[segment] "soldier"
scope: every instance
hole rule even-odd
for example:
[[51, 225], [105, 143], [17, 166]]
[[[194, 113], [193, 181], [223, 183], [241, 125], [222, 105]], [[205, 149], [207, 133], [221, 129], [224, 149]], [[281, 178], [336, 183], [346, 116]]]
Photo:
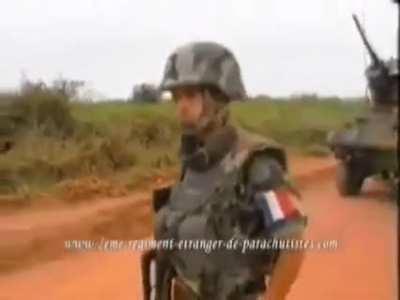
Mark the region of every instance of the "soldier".
[[[181, 146], [182, 172], [180, 180], [174, 187], [160, 190], [154, 193], [155, 227], [155, 240], [174, 240], [174, 248], [147, 252], [142, 258], [142, 269], [145, 299], [213, 299], [217, 300], [228, 299], [260, 299], [267, 295], [267, 299], [284, 300], [297, 276], [303, 257], [303, 251], [292, 251], [257, 249], [245, 251], [243, 247], [251, 241], [265, 242], [269, 239], [302, 239], [306, 224], [306, 218], [287, 182], [287, 166], [285, 154], [277, 144], [234, 127], [230, 124], [228, 106], [231, 100], [246, 98], [246, 92], [242, 81], [240, 68], [232, 52], [222, 45], [211, 42], [194, 42], [176, 49], [168, 58], [161, 86], [163, 90], [171, 91], [177, 106], [177, 115], [182, 127]], [[218, 242], [211, 252], [193, 247], [197, 243], [188, 244], [188, 241]], [[228, 247], [227, 241], [236, 241], [235, 247]]]

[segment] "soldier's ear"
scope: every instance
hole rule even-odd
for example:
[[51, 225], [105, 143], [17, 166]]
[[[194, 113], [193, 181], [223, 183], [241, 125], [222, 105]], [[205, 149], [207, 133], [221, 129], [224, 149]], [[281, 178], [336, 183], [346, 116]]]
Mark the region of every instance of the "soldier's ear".
[[153, 191], [152, 202], [153, 200], [153, 210], [154, 212], [158, 212], [168, 201], [170, 196], [171, 191], [171, 187], [169, 186], [167, 187], [156, 189]]

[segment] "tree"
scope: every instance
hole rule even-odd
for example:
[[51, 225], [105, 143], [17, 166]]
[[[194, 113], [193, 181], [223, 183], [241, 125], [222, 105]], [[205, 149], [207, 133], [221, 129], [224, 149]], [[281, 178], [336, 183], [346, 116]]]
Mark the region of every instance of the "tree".
[[55, 91], [68, 98], [68, 99], [72, 99], [78, 96], [79, 92], [79, 91], [85, 84], [85, 82], [80, 80], [69, 80], [61, 77], [53, 81], [51, 89]]
[[36, 92], [47, 92], [54, 93], [60, 95], [66, 99], [71, 100], [78, 97], [80, 89], [85, 86], [85, 82], [80, 80], [73, 80], [67, 79], [60, 77], [53, 81], [51, 85], [47, 85], [46, 83], [41, 80], [35, 81], [30, 80], [24, 76], [21, 81], [21, 86], [20, 90], [22, 94], [28, 94]]
[[130, 101], [146, 102], [151, 103], [159, 102], [161, 98], [161, 94], [159, 90], [156, 86], [152, 84], [142, 83], [143, 84], [138, 84], [134, 86], [131, 97], [130, 96]]

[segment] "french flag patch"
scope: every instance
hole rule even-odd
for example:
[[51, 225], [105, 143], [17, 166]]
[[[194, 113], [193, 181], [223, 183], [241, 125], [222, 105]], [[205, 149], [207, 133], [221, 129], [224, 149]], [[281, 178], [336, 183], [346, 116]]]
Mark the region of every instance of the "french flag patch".
[[263, 211], [264, 224], [266, 228], [271, 229], [275, 227], [283, 224], [290, 220], [296, 219], [304, 217], [304, 215], [298, 206], [296, 202], [291, 194], [285, 191], [275, 191], [271, 190], [266, 192], [260, 192], [255, 195], [255, 199], [256, 205]]

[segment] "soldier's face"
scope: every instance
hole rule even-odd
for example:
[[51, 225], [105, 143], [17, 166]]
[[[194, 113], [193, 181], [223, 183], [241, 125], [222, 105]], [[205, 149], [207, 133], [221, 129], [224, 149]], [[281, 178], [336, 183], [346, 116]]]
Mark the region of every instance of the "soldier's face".
[[199, 121], [201, 117], [203, 108], [203, 94], [201, 89], [196, 87], [181, 87], [176, 89], [172, 91], [174, 99], [177, 104], [177, 114], [178, 118], [183, 126], [195, 126]]

